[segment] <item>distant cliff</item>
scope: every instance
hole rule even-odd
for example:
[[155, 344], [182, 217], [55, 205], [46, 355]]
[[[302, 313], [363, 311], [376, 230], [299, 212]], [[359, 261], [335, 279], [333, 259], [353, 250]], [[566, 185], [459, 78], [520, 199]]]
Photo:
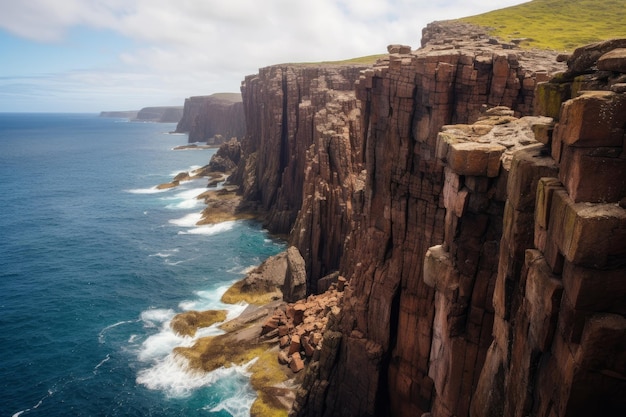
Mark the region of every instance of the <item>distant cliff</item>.
[[196, 96], [185, 99], [183, 115], [176, 128], [176, 132], [189, 134], [189, 143], [206, 142], [211, 145], [218, 145], [227, 141], [234, 137], [241, 138], [245, 133], [245, 124], [242, 100], [240, 93], [219, 93], [207, 96]]
[[[240, 185], [245, 199], [257, 203], [266, 213], [266, 224], [272, 232], [287, 234], [306, 261], [308, 292], [318, 291], [320, 279], [335, 271], [349, 280], [339, 314], [330, 323], [321, 357], [310, 364], [290, 415], [309, 416], [476, 416], [524, 416], [617, 415], [624, 410], [626, 325], [625, 313], [626, 239], [626, 159], [623, 146], [626, 127], [626, 90], [624, 46], [619, 41], [576, 51], [564, 76], [552, 77], [567, 67], [552, 52], [521, 50], [511, 44], [501, 44], [471, 26], [433, 23], [424, 31], [424, 47], [412, 52], [408, 46], [390, 46], [390, 55], [373, 66], [335, 65], [277, 65], [261, 69], [258, 75], [246, 77], [242, 90], [247, 129], [237, 174], [231, 178]], [[600, 92], [577, 95], [582, 89]]]
[[147, 121], [165, 123], [178, 123], [182, 116], [183, 108], [178, 106], [174, 107], [168, 106], [162, 107], [146, 107], [141, 109], [134, 120], [137, 121]]
[[126, 111], [102, 111], [99, 117], [125, 118], [131, 121], [167, 123], [178, 123], [182, 116], [183, 108], [179, 106], [163, 106], [159, 107], [145, 107], [140, 110]]
[[100, 117], [119, 118], [123, 118], [131, 120], [132, 119], [136, 118], [139, 111], [137, 110], [132, 110], [130, 111], [104, 111], [100, 112]]

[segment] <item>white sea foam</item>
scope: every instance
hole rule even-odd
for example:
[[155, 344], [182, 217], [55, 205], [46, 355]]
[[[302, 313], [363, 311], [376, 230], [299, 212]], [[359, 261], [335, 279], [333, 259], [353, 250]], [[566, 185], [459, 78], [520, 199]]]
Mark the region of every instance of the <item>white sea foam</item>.
[[160, 193], [168, 191], [168, 189], [159, 189], [155, 186], [150, 188], [137, 189], [133, 189], [125, 190], [126, 192], [134, 194], [153, 194]]
[[214, 371], [208, 373], [191, 369], [188, 365], [187, 359], [179, 355], [169, 354], [164, 358], [155, 363], [155, 365], [139, 372], [136, 379], [137, 383], [143, 385], [149, 389], [164, 391], [168, 396], [178, 398], [189, 396], [193, 391], [201, 387], [211, 385], [220, 379], [239, 375], [250, 376], [247, 371], [249, 367], [254, 361], [248, 363], [241, 366], [232, 366], [228, 368], [220, 368]]
[[145, 311], [141, 313], [141, 319], [144, 323], [144, 327], [154, 327], [158, 324], [161, 324], [167, 321], [171, 320], [175, 313], [172, 309], [151, 309]]
[[250, 414], [250, 409], [256, 398], [256, 394], [252, 388], [248, 385], [241, 385], [235, 395], [222, 399], [218, 405], [211, 408], [207, 407], [203, 408], [211, 412], [227, 411], [232, 417], [248, 417]]
[[190, 229], [186, 231], [179, 231], [178, 234], [191, 234], [208, 235], [212, 235], [220, 233], [227, 231], [232, 230], [235, 224], [235, 221], [226, 221], [218, 224], [200, 226], [195, 228]]
[[108, 331], [112, 329], [121, 325], [137, 322], [134, 320], [130, 320], [132, 321], [121, 321], [108, 326], [107, 326], [101, 330], [98, 336], [99, 343], [101, 344], [105, 343], [105, 336]]
[[174, 198], [185, 199], [185, 200], [190, 199], [194, 199], [198, 197], [198, 196], [206, 191], [207, 191], [205, 187], [196, 187], [178, 192], [174, 197]]
[[169, 201], [173, 201], [165, 206], [168, 209], [191, 209], [203, 204], [203, 201], [197, 198], [198, 196], [206, 191], [206, 187], [193, 187], [195, 188], [184, 189], [172, 196], [169, 196], [163, 199]]
[[149, 255], [150, 257], [154, 257], [167, 258], [172, 256], [175, 254], [176, 254], [181, 250], [178, 248], [173, 248], [175, 249], [166, 250]]
[[182, 172], [187, 172], [192, 174], [199, 169], [203, 167], [200, 165], [191, 165], [185, 170], [178, 170], [170, 172], [170, 176], [173, 177], [174, 177]]
[[186, 215], [181, 218], [169, 220], [169, 223], [177, 226], [184, 227], [194, 227], [198, 221], [200, 221], [202, 217], [202, 213], [191, 213]]
[[95, 366], [93, 372], [94, 376], [96, 374], [98, 369], [105, 363], [110, 360], [110, 355], [108, 354], [107, 353], [106, 357]]
[[138, 355], [138, 359], [143, 362], [153, 362], [161, 359], [172, 352], [175, 347], [182, 346], [190, 346], [194, 340], [190, 337], [179, 336], [169, 328], [169, 321], [164, 324], [159, 332], [147, 338], [141, 345]]
[[12, 415], [12, 417], [18, 417], [23, 414], [35, 409], [39, 408], [47, 398], [51, 397], [54, 395], [54, 391], [49, 389], [46, 395], [37, 402], [33, 407], [23, 410], [17, 412]]

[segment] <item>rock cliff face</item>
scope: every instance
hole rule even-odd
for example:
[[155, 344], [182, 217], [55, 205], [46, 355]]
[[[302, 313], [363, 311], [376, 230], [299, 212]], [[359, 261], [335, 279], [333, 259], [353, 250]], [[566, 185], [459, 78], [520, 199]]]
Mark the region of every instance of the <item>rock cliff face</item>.
[[189, 133], [188, 143], [200, 142], [205, 142], [210, 145], [220, 145], [234, 137], [239, 138], [243, 137], [245, 133], [245, 123], [241, 95], [236, 93], [219, 93], [208, 96], [200, 96], [190, 97], [185, 100], [183, 114], [176, 128], [176, 133]]
[[[258, 75], [247, 76], [242, 86], [248, 133], [241, 144], [246, 158], [240, 166], [239, 181], [243, 185], [244, 198], [260, 201], [261, 209], [268, 213], [266, 223], [269, 230], [275, 233], [287, 234], [293, 229], [290, 240], [300, 251], [306, 262], [308, 275], [318, 277], [338, 269], [345, 237], [350, 227], [352, 190], [358, 186], [358, 174], [362, 169], [359, 109], [354, 93], [354, 83], [366, 65], [280, 65], [261, 69]], [[316, 289], [316, 280], [308, 280], [309, 291]]]
[[[535, 88], [564, 67], [552, 53], [520, 50], [467, 28], [433, 24], [425, 30], [426, 45], [412, 53], [408, 47], [390, 46], [388, 58], [369, 68], [273, 65], [246, 79], [242, 87], [248, 133], [242, 144], [243, 156], [235, 180], [242, 185], [245, 199], [256, 201], [266, 210], [269, 230], [288, 234], [306, 262], [309, 293], [317, 290], [317, 281], [335, 270], [349, 281], [339, 314], [330, 321], [327, 354], [309, 366], [291, 415], [310, 416], [416, 416], [429, 412], [434, 416], [561, 416], [624, 409], [624, 386], [625, 306], [626, 212], [616, 203], [626, 196], [624, 144], [626, 121], [624, 78], [614, 57], [599, 57], [617, 47], [600, 46], [572, 55], [568, 74]], [[575, 97], [579, 89], [605, 90]], [[556, 127], [550, 117], [527, 117], [536, 112], [558, 119]]]
[[182, 116], [183, 108], [176, 106], [165, 106], [161, 107], [147, 107], [140, 109], [133, 121], [144, 121], [166, 123], [178, 123]]

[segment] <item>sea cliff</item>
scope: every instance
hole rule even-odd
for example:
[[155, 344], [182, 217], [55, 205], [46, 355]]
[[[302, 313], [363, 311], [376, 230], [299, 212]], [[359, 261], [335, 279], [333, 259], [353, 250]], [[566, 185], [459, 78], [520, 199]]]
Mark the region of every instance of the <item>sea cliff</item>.
[[333, 312], [322, 343], [326, 355], [310, 361], [290, 415], [299, 416], [502, 416], [617, 415], [624, 410], [626, 323], [624, 316], [626, 263], [626, 159], [624, 151], [626, 112], [624, 41], [615, 41], [579, 49], [566, 61], [552, 52], [518, 49], [515, 44], [501, 43], [472, 26], [435, 22], [426, 28], [421, 49], [392, 44], [387, 57], [372, 65], [275, 65], [245, 79], [241, 89], [247, 130], [237, 171], [232, 177], [247, 202], [259, 205], [270, 232], [286, 234], [305, 260], [308, 293], [321, 292], [338, 276], [347, 281], [339, 311]]
[[241, 138], [245, 132], [245, 125], [241, 95], [237, 93], [218, 93], [206, 96], [196, 96], [185, 99], [183, 112], [176, 129], [176, 133], [188, 133], [188, 143], [205, 142], [209, 145], [218, 146], [234, 137]]

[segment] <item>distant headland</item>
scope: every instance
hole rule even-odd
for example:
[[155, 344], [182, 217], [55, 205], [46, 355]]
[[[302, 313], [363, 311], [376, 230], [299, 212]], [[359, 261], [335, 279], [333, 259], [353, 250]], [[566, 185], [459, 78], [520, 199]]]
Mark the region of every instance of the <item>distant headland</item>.
[[100, 117], [123, 118], [133, 121], [147, 122], [170, 123], [177, 123], [181, 120], [183, 113], [183, 106], [160, 106], [158, 107], [145, 107], [139, 110], [117, 111], [103, 111], [100, 113]]

